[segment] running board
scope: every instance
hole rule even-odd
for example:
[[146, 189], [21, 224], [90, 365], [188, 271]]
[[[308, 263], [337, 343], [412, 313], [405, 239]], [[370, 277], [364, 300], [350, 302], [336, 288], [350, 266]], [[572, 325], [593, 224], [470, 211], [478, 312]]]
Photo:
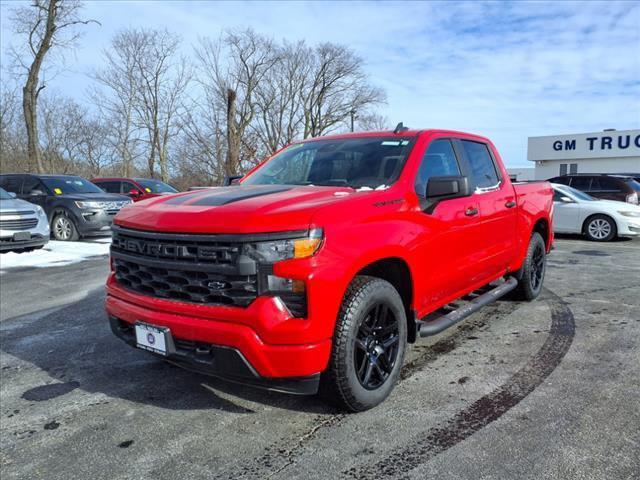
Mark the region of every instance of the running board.
[[506, 281], [483, 294], [469, 301], [469, 303], [449, 313], [430, 321], [425, 321], [421, 320], [416, 322], [417, 326], [417, 333], [421, 338], [438, 334], [450, 327], [456, 324], [485, 306], [497, 300], [514, 289], [515, 289], [519, 282], [513, 277], [509, 277]]

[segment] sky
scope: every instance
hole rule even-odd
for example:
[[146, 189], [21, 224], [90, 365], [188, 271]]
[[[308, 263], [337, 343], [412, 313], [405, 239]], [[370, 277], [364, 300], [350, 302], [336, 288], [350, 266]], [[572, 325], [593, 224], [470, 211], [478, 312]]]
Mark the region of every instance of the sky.
[[[89, 72], [100, 66], [100, 57], [115, 32], [128, 27], [166, 28], [182, 36], [184, 53], [188, 53], [201, 36], [219, 37], [223, 29], [250, 27], [275, 39], [304, 40], [311, 45], [327, 41], [347, 45], [363, 58], [371, 83], [386, 89], [388, 103], [379, 109], [392, 125], [400, 121], [413, 128], [448, 128], [482, 134], [493, 140], [508, 166], [532, 166], [526, 159], [527, 136], [592, 132], [614, 127], [619, 130], [640, 128], [640, 1], [540, 2], [241, 2], [129, 0], [85, 0], [84, 18], [96, 19], [102, 24], [83, 27], [84, 35], [77, 49], [66, 55], [67, 70], [54, 78], [47, 87], [88, 103]], [[9, 22], [10, 10], [23, 0], [0, 0], [0, 40], [4, 77], [7, 46], [15, 40]]]

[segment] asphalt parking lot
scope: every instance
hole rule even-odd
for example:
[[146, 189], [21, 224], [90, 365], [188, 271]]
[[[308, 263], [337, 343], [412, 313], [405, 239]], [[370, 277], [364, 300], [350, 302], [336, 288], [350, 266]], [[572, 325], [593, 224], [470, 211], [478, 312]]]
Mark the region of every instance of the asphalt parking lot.
[[640, 473], [640, 239], [601, 244], [563, 236], [550, 256], [544, 295], [532, 304], [503, 300], [482, 310], [452, 330], [412, 346], [399, 385], [385, 404], [365, 413], [347, 415], [334, 411], [312, 397], [297, 397], [249, 389], [181, 370], [129, 347], [111, 335], [103, 310], [103, 282], [109, 268], [104, 256], [72, 265], [42, 269], [26, 268], [5, 271], [0, 277], [0, 467], [3, 479], [256, 478], [637, 479]]

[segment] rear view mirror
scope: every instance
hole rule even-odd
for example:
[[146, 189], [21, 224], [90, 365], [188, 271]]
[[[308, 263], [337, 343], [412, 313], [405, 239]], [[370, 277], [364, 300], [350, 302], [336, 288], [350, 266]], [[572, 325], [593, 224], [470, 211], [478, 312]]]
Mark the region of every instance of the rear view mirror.
[[17, 197], [16, 193], [12, 192], [7, 192], [8, 194], [11, 198], [15, 198]]
[[243, 178], [242, 174], [237, 176], [229, 176], [225, 177], [223, 184], [223, 186], [239, 185], [239, 180]]
[[29, 196], [42, 196], [46, 194], [41, 190], [37, 189], [34, 189], [29, 192]]
[[432, 177], [428, 180], [425, 197], [429, 200], [434, 201], [439, 201], [447, 199], [463, 197], [470, 195], [468, 180], [466, 176], [442, 176], [438, 177]]
[[571, 203], [575, 202], [569, 197], [567, 196], [564, 196], [560, 197], [561, 202], [566, 203]]
[[139, 190], [135, 189], [131, 189], [128, 193], [129, 196], [132, 197], [137, 197], [141, 195], [141, 193]]

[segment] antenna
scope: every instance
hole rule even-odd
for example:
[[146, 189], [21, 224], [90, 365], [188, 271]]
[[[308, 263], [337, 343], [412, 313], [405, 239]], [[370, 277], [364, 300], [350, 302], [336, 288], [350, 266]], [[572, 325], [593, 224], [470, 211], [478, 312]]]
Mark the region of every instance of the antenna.
[[399, 122], [393, 132], [394, 134], [398, 134], [408, 130], [408, 127], [403, 126], [403, 122]]

